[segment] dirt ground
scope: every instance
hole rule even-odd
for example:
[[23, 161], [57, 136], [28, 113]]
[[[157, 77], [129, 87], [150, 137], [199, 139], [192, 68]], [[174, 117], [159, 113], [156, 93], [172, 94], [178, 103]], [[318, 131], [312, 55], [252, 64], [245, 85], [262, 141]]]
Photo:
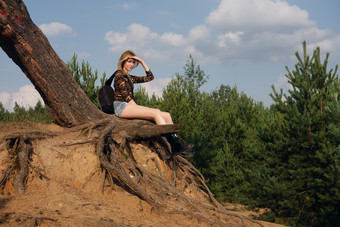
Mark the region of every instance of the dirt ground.
[[[0, 192], [0, 226], [142, 226], [154, 227], [161, 226], [211, 226], [194, 218], [181, 214], [159, 214], [148, 204], [117, 186], [113, 190], [107, 182], [103, 191], [103, 174], [99, 165], [98, 159], [95, 153], [94, 144], [89, 143], [73, 146], [64, 146], [72, 142], [86, 140], [86, 137], [79, 136], [79, 132], [65, 132], [59, 135], [37, 142], [33, 142], [34, 153], [31, 158], [31, 163], [34, 168], [30, 168], [30, 172], [26, 184], [26, 192], [20, 196], [15, 190], [11, 181], [7, 182], [5, 186]], [[64, 129], [54, 124], [33, 124], [0, 124], [0, 139], [6, 135], [22, 131], [63, 132]], [[0, 177], [10, 162], [8, 152], [4, 143], [0, 143]], [[252, 217], [259, 214], [248, 211], [241, 205], [228, 204], [227, 208], [239, 214]], [[265, 226], [272, 227], [281, 225], [265, 222], [261, 222]], [[144, 155], [143, 146], [134, 147]], [[39, 171], [43, 176], [39, 175]]]

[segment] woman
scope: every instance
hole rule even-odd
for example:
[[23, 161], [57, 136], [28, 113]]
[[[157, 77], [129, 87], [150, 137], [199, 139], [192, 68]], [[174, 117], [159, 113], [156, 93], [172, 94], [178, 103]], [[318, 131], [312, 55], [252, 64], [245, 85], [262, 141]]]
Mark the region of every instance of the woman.
[[[118, 63], [118, 68], [115, 73], [114, 86], [115, 90], [114, 97], [114, 105], [115, 113], [118, 117], [131, 119], [132, 118], [152, 120], [158, 125], [173, 124], [171, 116], [168, 112], [163, 112], [158, 109], [141, 106], [136, 103], [133, 93], [134, 83], [141, 83], [148, 82], [154, 79], [154, 77], [151, 71], [144, 61], [135, 55], [131, 50], [126, 50], [121, 56]], [[175, 134], [171, 134], [166, 136], [168, 140], [172, 146], [173, 153], [178, 153], [183, 156], [191, 156], [192, 154], [189, 150], [194, 146], [188, 143], [188, 145], [180, 143], [178, 138]], [[146, 76], [134, 76], [128, 74], [133, 68], [137, 67], [139, 63], [142, 65], [146, 73]]]

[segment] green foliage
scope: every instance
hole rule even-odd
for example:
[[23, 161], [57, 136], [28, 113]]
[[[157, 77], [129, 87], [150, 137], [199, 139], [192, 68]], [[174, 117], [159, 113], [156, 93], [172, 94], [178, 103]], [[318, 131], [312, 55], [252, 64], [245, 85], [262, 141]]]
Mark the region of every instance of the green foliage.
[[154, 94], [150, 97], [146, 91], [146, 89], [142, 87], [138, 87], [134, 93], [134, 96], [138, 104], [144, 106], [150, 107], [157, 108], [159, 103], [161, 99]]
[[5, 109], [2, 103], [0, 101], [0, 122], [5, 122], [8, 117], [9, 112]]
[[[320, 48], [315, 49], [312, 57], [307, 56], [305, 43], [302, 57], [296, 52], [298, 63], [292, 71], [287, 68], [287, 77], [293, 88], [286, 93], [276, 91], [274, 87], [271, 96], [275, 103], [269, 108], [264, 107], [262, 103], [257, 103], [245, 94], [227, 85], [223, 85], [209, 93], [200, 91], [209, 78], [191, 56], [184, 67], [184, 76], [177, 73], [164, 90], [162, 97], [148, 96], [144, 87], [139, 87], [134, 94], [138, 104], [170, 112], [174, 122], [180, 125], [179, 134], [184, 141], [194, 143], [194, 156], [190, 161], [203, 173], [211, 190], [220, 201], [240, 202], [253, 207], [267, 207], [272, 211], [263, 217], [270, 221], [280, 221], [292, 226], [333, 226], [339, 222], [339, 197], [340, 113], [340, 83], [336, 67], [334, 71], [327, 68], [329, 54], [322, 63], [320, 59]], [[97, 77], [97, 69], [93, 75], [89, 62], [82, 62], [80, 67], [75, 54], [68, 64], [75, 79], [91, 100], [98, 106], [97, 96], [98, 88], [95, 84]], [[0, 102], [0, 122], [38, 120], [45, 119], [48, 123], [47, 112], [40, 104], [28, 110], [16, 105], [13, 113], [8, 113]], [[106, 79], [105, 73], [101, 79], [102, 85]]]
[[[291, 220], [289, 224], [298, 225], [326, 225], [330, 226], [340, 222], [339, 190], [340, 186], [339, 175], [340, 138], [339, 133], [340, 122], [339, 113], [339, 98], [340, 90], [337, 69], [328, 71], [327, 66], [329, 54], [327, 54], [323, 64], [320, 59], [320, 48], [315, 49], [312, 58], [306, 55], [306, 43], [303, 42], [303, 58], [297, 53], [298, 64], [295, 65], [295, 70], [291, 71], [286, 67], [288, 72], [286, 76], [293, 88], [289, 91], [289, 95], [278, 93], [274, 90], [273, 98], [275, 103], [272, 107], [283, 115], [285, 127], [280, 127], [275, 133], [283, 135], [274, 146], [277, 166], [276, 177], [280, 183], [280, 198], [279, 202], [270, 204], [270, 208], [278, 215]], [[278, 192], [270, 189], [266, 195], [270, 196]]]
[[288, 72], [287, 76], [293, 88], [288, 95], [276, 92], [274, 87], [272, 96], [275, 102], [270, 108], [266, 108], [260, 103], [256, 103], [250, 98], [227, 85], [223, 85], [210, 93], [199, 91], [208, 78], [196, 63], [191, 56], [184, 68], [184, 76], [177, 73], [164, 90], [162, 98], [149, 98], [144, 89], [136, 91], [137, 100], [139, 104], [158, 108], [170, 112], [175, 123], [180, 124], [180, 135], [184, 140], [195, 144], [194, 155], [191, 161], [204, 175], [210, 188], [220, 201], [236, 201], [255, 207], [270, 207], [272, 212], [263, 217], [271, 221], [280, 220], [286, 224], [303, 226], [316, 225], [331, 225], [338, 221], [339, 199], [339, 124], [340, 120], [339, 85], [339, 80], [336, 74], [337, 69], [327, 71], [327, 63], [328, 55], [322, 64], [320, 60], [320, 51], [318, 48], [310, 59], [304, 52], [303, 61], [297, 53], [299, 62], [292, 73], [287, 67]]
[[[257, 194], [252, 185], [262, 178], [252, 176], [256, 174], [261, 175], [258, 170], [263, 160], [263, 155], [265, 147], [261, 142], [259, 136], [259, 131], [266, 127], [265, 120], [261, 115], [265, 114], [269, 115], [269, 111], [260, 103], [256, 103], [244, 94], [238, 92], [236, 87], [232, 88], [226, 85], [221, 85], [220, 88], [210, 93], [200, 91], [200, 89], [206, 82], [208, 78], [191, 56], [184, 68], [185, 75], [177, 74], [167, 86], [157, 107], [163, 110], [171, 112], [174, 122], [180, 124], [180, 135], [185, 141], [195, 143], [193, 162], [198, 169], [204, 174], [210, 187], [217, 198], [223, 201], [238, 201], [247, 202], [251, 196], [250, 193]], [[255, 162], [256, 159], [260, 160]]]
[[[77, 60], [77, 56], [78, 55], [74, 54], [71, 60], [67, 64], [75, 80], [79, 85], [85, 93], [96, 106], [99, 107], [98, 94], [99, 86], [95, 85], [96, 81], [98, 78], [98, 72], [96, 69], [93, 74], [90, 64], [88, 62], [82, 61], [80, 67]], [[15, 104], [13, 112], [10, 112], [5, 109], [2, 103], [0, 103], [0, 122], [6, 123], [15, 122], [31, 122], [48, 123], [52, 123], [53, 121], [45, 107], [44, 108], [42, 104], [39, 100], [34, 108], [31, 107], [27, 109], [20, 107], [16, 102]], [[103, 75], [100, 79], [101, 85], [103, 85], [107, 79], [104, 72]]]
[[202, 102], [204, 94], [200, 92], [200, 88], [205, 84], [208, 77], [200, 68], [200, 66], [197, 66], [191, 55], [184, 68], [185, 73], [183, 77], [177, 73], [175, 78], [169, 83], [163, 92], [163, 96], [162, 97], [164, 101], [160, 103], [160, 109], [170, 112], [175, 122], [181, 125], [180, 134], [188, 135], [189, 133], [197, 130], [201, 127], [199, 123], [201, 119], [200, 118], [200, 107], [204, 106]]
[[[74, 54], [71, 60], [71, 61], [66, 62], [75, 80], [89, 98], [98, 108], [100, 107], [98, 99], [98, 96], [99, 86], [95, 85], [96, 81], [98, 78], [98, 72], [96, 69], [93, 74], [90, 64], [89, 63], [89, 62], [82, 61], [80, 67], [77, 60], [77, 56], [78, 55]], [[102, 85], [104, 84], [107, 78], [105, 72], [100, 80]]]
[[23, 108], [25, 107], [20, 107], [16, 102], [15, 104], [13, 112], [9, 112], [4, 108], [2, 103], [0, 103], [0, 122], [5, 123], [21, 122], [25, 123], [32, 122], [40, 123], [44, 123], [48, 124], [53, 122], [53, 121], [45, 107], [44, 108], [42, 104], [39, 100], [33, 109], [31, 106], [27, 109]]

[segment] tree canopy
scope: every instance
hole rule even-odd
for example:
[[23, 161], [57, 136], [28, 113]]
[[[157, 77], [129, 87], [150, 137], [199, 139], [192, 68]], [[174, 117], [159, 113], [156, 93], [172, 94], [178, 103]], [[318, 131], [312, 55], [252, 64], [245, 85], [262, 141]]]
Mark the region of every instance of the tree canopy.
[[162, 97], [148, 96], [142, 88], [137, 95], [139, 102], [154, 107], [159, 107], [171, 113], [175, 121], [181, 125], [179, 133], [186, 140], [195, 144], [193, 163], [204, 175], [210, 188], [220, 201], [235, 201], [255, 207], [266, 207], [272, 210], [262, 217], [270, 221], [280, 220], [286, 224], [298, 226], [324, 225], [331, 226], [339, 222], [339, 167], [340, 141], [339, 130], [340, 126], [339, 109], [340, 88], [337, 66], [333, 69], [327, 69], [329, 54], [321, 62], [320, 48], [315, 49], [312, 56], [307, 56], [306, 42], [303, 42], [303, 56], [296, 52], [297, 62], [292, 72], [288, 67], [286, 77], [293, 88], [284, 95], [282, 90], [278, 93], [274, 87], [272, 96], [274, 103], [268, 109], [261, 102], [257, 103], [245, 94], [227, 85], [223, 85], [209, 93], [201, 91], [200, 87], [206, 82], [208, 78], [191, 56], [184, 68], [184, 75], [177, 74], [163, 91]]

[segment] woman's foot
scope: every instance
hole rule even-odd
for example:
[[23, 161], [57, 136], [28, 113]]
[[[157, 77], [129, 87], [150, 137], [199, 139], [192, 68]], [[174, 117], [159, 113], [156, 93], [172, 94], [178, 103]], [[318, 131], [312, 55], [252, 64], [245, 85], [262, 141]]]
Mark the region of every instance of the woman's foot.
[[178, 152], [174, 152], [173, 155], [176, 156], [178, 155], [182, 157], [188, 159], [186, 158], [190, 158], [194, 155], [193, 154], [191, 151], [185, 150], [184, 151]]
[[189, 158], [192, 157], [193, 154], [190, 150], [194, 147], [194, 144], [185, 144], [181, 142], [180, 141], [176, 134], [171, 134], [167, 136], [168, 141], [171, 145], [173, 155], [179, 155], [185, 158]]

